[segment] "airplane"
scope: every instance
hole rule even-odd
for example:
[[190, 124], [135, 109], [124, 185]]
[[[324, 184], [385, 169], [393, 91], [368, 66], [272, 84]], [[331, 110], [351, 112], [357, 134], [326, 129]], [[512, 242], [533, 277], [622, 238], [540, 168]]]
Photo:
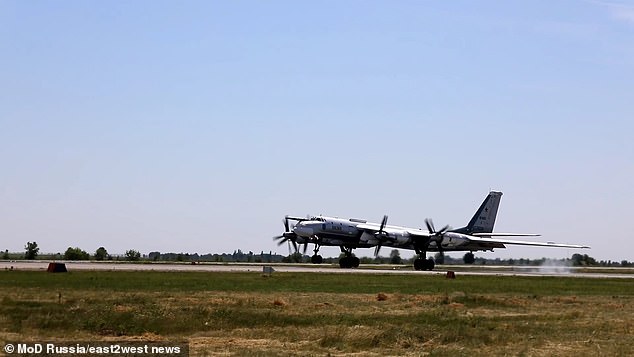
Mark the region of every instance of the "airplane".
[[[498, 191], [490, 191], [487, 196], [466, 226], [452, 230], [448, 225], [436, 231], [432, 219], [425, 219], [426, 230], [421, 229], [387, 225], [388, 215], [384, 216], [380, 224], [369, 222], [363, 219], [344, 219], [336, 217], [316, 216], [299, 217], [286, 215], [284, 219], [285, 233], [272, 238], [280, 245], [284, 243], [292, 244], [296, 252], [300, 251], [297, 246], [303, 244], [303, 252], [306, 252], [308, 244], [314, 244], [314, 253], [310, 260], [314, 264], [322, 264], [323, 258], [318, 254], [321, 246], [339, 246], [344, 255], [339, 261], [340, 268], [358, 268], [360, 260], [352, 254], [354, 249], [375, 247], [374, 255], [378, 256], [380, 249], [384, 246], [414, 250], [418, 256], [414, 261], [414, 270], [433, 270], [435, 266], [434, 259], [425, 257], [428, 251], [436, 251], [442, 254], [449, 251], [492, 251], [496, 248], [506, 248], [506, 245], [518, 245], [571, 248], [581, 249], [590, 247], [581, 245], [501, 239], [496, 237], [540, 236], [537, 234], [513, 233], [494, 233], [493, 230], [502, 193]], [[289, 226], [291, 221], [297, 222], [293, 227]]]

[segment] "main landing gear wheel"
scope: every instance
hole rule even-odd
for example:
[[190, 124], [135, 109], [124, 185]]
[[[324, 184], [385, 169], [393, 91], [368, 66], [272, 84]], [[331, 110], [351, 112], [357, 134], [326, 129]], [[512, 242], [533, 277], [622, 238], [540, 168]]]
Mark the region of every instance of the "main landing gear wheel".
[[340, 268], [358, 268], [360, 262], [359, 258], [352, 256], [345, 256], [341, 258], [340, 258], [339, 262]]
[[314, 264], [321, 264], [323, 261], [323, 259], [321, 255], [313, 255], [311, 258], [311, 263]]
[[426, 259], [418, 258], [414, 260], [414, 269], [417, 270], [428, 270], [430, 271], [434, 269], [435, 265], [434, 260], [431, 258]]

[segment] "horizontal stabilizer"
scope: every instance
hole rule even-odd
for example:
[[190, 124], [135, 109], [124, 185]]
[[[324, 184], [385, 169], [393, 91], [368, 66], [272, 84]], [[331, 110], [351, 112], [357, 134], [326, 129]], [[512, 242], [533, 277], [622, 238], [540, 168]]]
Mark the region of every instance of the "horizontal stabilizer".
[[502, 237], [506, 236], [511, 237], [528, 236], [532, 237], [541, 236], [540, 234], [526, 233], [475, 233], [471, 234], [471, 235], [479, 237]]
[[476, 237], [470, 237], [472, 242], [492, 243], [496, 243], [516, 245], [536, 246], [549, 247], [573, 248], [582, 249], [589, 249], [589, 246], [568, 244], [564, 244], [551, 242], [539, 242], [523, 241], [500, 239], [492, 239]]

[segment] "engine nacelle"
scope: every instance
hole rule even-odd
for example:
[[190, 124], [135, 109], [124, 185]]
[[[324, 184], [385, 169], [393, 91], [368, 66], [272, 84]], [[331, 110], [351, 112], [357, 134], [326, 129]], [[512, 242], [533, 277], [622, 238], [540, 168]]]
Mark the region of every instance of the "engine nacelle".
[[470, 240], [469, 239], [468, 237], [462, 234], [453, 232], [448, 232], [443, 234], [442, 246], [446, 248], [452, 248], [459, 247], [463, 245], [468, 244]]
[[386, 234], [384, 235], [373, 234], [366, 232], [363, 233], [360, 238], [360, 243], [364, 244], [375, 245], [380, 244], [386, 246], [404, 246], [410, 243], [409, 235], [403, 232], [397, 231], [392, 231], [384, 233]]
[[379, 241], [374, 235], [367, 232], [365, 232], [361, 235], [360, 239], [360, 243], [365, 244], [371, 245], [375, 245], [379, 243]]
[[392, 244], [396, 246], [404, 246], [411, 243], [411, 239], [409, 235], [409, 234], [398, 232], [390, 235], [394, 238]]

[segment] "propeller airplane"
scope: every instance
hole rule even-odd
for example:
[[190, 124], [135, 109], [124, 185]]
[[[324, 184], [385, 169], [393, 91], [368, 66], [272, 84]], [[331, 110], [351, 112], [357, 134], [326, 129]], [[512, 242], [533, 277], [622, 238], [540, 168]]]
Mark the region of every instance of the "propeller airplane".
[[[323, 258], [318, 253], [321, 246], [339, 246], [344, 255], [339, 262], [341, 268], [355, 268], [359, 266], [359, 259], [352, 254], [355, 248], [375, 248], [373, 255], [377, 256], [383, 246], [414, 250], [418, 256], [414, 261], [414, 270], [433, 270], [435, 265], [434, 259], [425, 257], [428, 251], [438, 251], [441, 255], [450, 251], [492, 251], [496, 248], [506, 248], [506, 245], [519, 245], [583, 249], [590, 247], [581, 245], [502, 239], [496, 237], [539, 236], [539, 234], [511, 233], [494, 233], [493, 229], [502, 193], [497, 191], [491, 191], [467, 225], [461, 228], [451, 229], [448, 225], [436, 230], [431, 219], [425, 219], [426, 230], [415, 228], [387, 225], [388, 215], [384, 216], [380, 224], [372, 223], [362, 219], [346, 219], [324, 216], [310, 216], [306, 217], [284, 216], [284, 233], [273, 238], [280, 245], [286, 243], [293, 246], [297, 253], [301, 245], [304, 255], [310, 243], [314, 245], [311, 263], [322, 264]], [[296, 222], [292, 227], [290, 222]]]

